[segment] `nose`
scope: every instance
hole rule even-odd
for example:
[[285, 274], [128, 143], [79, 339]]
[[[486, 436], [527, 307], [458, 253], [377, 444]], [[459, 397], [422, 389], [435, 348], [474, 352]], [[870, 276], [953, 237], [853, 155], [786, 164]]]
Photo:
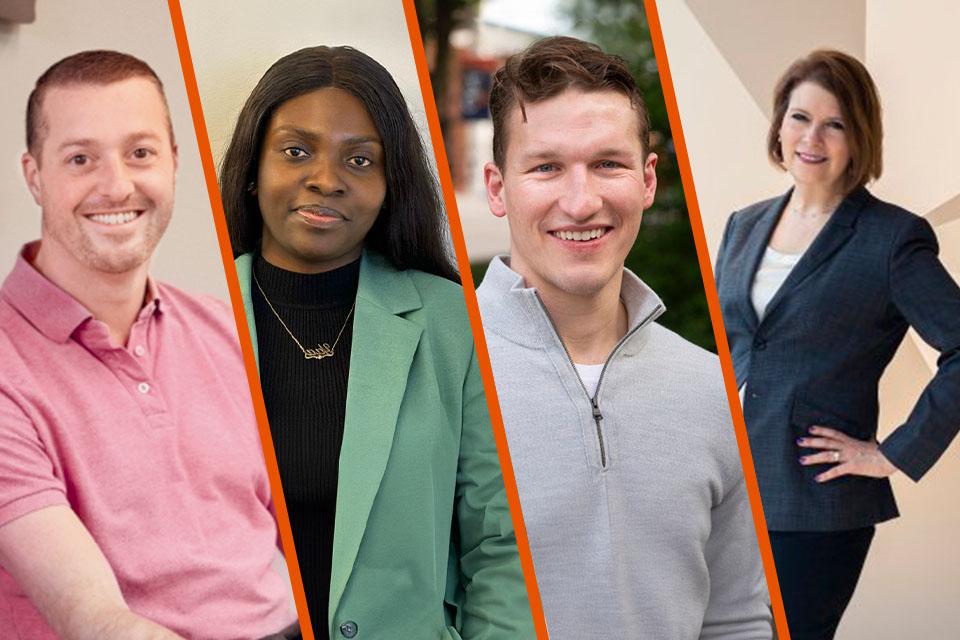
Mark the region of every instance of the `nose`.
[[121, 157], [109, 159], [101, 165], [99, 188], [101, 195], [107, 198], [113, 203], [123, 203], [135, 192], [135, 186], [132, 169], [125, 164]]
[[309, 165], [305, 181], [307, 188], [322, 195], [332, 195], [341, 194], [345, 191], [346, 186], [339, 172], [339, 160], [325, 157], [319, 153]]
[[806, 128], [804, 132], [804, 142], [811, 143], [816, 143], [818, 144], [823, 141], [823, 126], [815, 123], [810, 123]]
[[593, 177], [586, 166], [573, 166], [568, 171], [562, 194], [558, 201], [559, 209], [574, 220], [586, 220], [602, 208], [602, 198]]

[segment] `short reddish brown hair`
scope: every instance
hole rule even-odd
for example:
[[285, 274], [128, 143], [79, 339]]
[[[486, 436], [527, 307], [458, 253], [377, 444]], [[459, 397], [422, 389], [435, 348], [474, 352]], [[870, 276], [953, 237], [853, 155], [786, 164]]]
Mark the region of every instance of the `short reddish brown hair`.
[[882, 128], [881, 107], [876, 86], [864, 65], [850, 55], [834, 50], [818, 50], [794, 62], [779, 80], [774, 91], [773, 102], [773, 115], [768, 135], [768, 156], [775, 165], [782, 168], [784, 162], [779, 133], [793, 90], [802, 82], [813, 82], [833, 94], [840, 106], [851, 158], [844, 180], [844, 189], [848, 192], [881, 176], [882, 168]]
[[494, 74], [489, 105], [494, 128], [493, 143], [494, 162], [500, 167], [504, 166], [507, 144], [507, 119], [514, 106], [519, 106], [522, 118], [526, 121], [525, 103], [533, 103], [551, 98], [570, 88], [588, 92], [613, 91], [626, 95], [637, 114], [639, 136], [644, 154], [649, 150], [650, 124], [648, 111], [634, 79], [622, 57], [604, 53], [599, 46], [570, 37], [543, 38], [507, 59], [503, 67]]
[[165, 94], [161, 80], [147, 63], [129, 54], [106, 50], [92, 50], [78, 53], [64, 58], [47, 69], [38, 79], [28, 99], [26, 118], [26, 143], [29, 153], [39, 160], [39, 153], [42, 146], [45, 124], [42, 118], [43, 102], [47, 92], [52, 88], [73, 85], [90, 84], [105, 85], [136, 77], [142, 77], [151, 80], [156, 85], [162, 99], [167, 118], [167, 125], [171, 143], [175, 141]]

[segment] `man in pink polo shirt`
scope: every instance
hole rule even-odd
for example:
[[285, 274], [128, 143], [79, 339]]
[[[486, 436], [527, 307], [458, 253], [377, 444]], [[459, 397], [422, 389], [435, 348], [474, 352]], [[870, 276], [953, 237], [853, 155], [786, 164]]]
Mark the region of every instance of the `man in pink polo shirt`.
[[27, 185], [42, 211], [42, 239], [24, 247], [0, 294], [0, 639], [227, 639], [296, 636], [285, 580], [273, 568], [277, 537], [269, 487], [232, 314], [220, 301], [192, 296], [148, 278], [149, 260], [172, 215], [177, 151], [161, 83], [147, 64], [126, 54], [94, 50], [60, 60], [38, 80], [27, 110], [27, 150], [21, 161]]

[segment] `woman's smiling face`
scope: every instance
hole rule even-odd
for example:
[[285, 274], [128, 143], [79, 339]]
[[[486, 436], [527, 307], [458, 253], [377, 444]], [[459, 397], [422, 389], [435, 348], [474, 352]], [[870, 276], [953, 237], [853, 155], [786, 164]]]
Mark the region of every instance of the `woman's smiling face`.
[[383, 140], [361, 101], [347, 91], [330, 87], [309, 92], [282, 103], [274, 112], [267, 125], [261, 146], [258, 177], [255, 190], [263, 220], [262, 255], [271, 264], [294, 272], [313, 273], [332, 270], [349, 263], [360, 256], [365, 238], [380, 212], [386, 193]]
[[791, 174], [796, 182], [841, 193], [844, 176], [850, 164], [851, 158], [846, 126], [839, 104], [834, 94], [814, 82], [806, 81], [796, 86], [790, 94], [789, 102], [780, 129], [781, 146], [784, 166]]

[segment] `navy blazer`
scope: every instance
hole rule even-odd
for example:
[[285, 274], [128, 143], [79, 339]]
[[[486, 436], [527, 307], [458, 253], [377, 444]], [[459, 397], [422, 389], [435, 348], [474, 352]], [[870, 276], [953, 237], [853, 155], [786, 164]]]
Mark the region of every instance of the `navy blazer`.
[[867, 526], [898, 516], [889, 480], [848, 475], [820, 485], [813, 480], [826, 466], [801, 467], [796, 441], [813, 424], [833, 427], [863, 441], [877, 438], [879, 380], [910, 325], [941, 354], [936, 375], [923, 391], [909, 417], [881, 445], [882, 454], [911, 478], [918, 481], [943, 453], [960, 428], [960, 289], [939, 261], [937, 240], [931, 226], [922, 218], [872, 196], [865, 188], [858, 188], [845, 198], [770, 301], [762, 320], [757, 317], [750, 297], [754, 276], [774, 228], [791, 193], [750, 206], [729, 218], [717, 259], [716, 283], [739, 387], [747, 382], [743, 408], [768, 529], [782, 531], [835, 531]]

